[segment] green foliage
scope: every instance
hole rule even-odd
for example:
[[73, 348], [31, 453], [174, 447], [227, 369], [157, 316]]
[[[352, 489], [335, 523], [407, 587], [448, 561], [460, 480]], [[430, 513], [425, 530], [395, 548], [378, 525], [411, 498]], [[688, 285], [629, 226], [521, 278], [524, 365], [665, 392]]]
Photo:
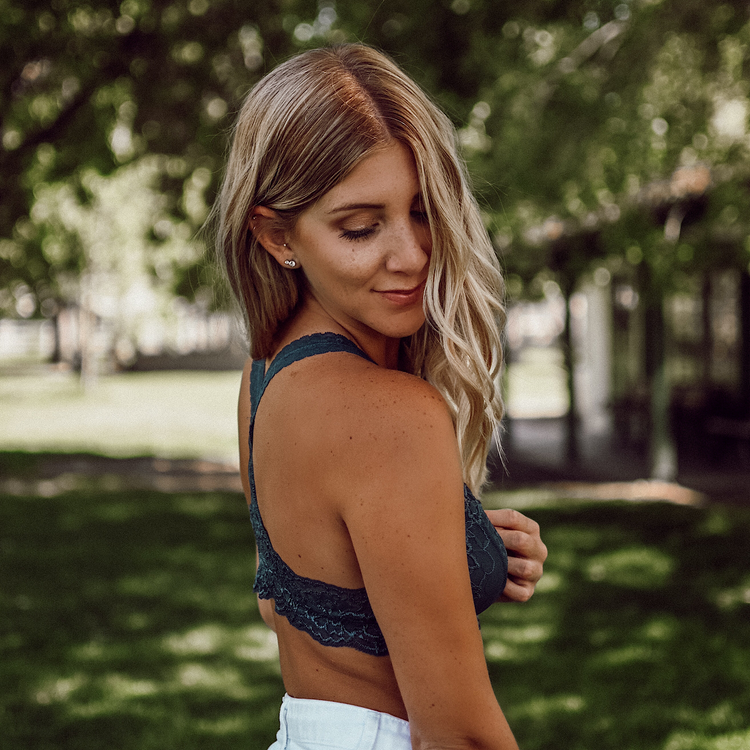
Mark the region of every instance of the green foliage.
[[[250, 8], [235, 2], [136, 0], [91, 4], [77, 0], [54, 0], [50, 3], [5, 2], [0, 17], [0, 44], [4, 60], [0, 77], [0, 105], [3, 148], [0, 152], [0, 237], [6, 238], [0, 247], [0, 288], [23, 284], [40, 297], [66, 298], [59, 284], [60, 263], [44, 253], [44, 239], [57, 228], [39, 226], [29, 214], [41, 184], [63, 182], [85, 199], [84, 176], [92, 172], [106, 175], [147, 154], [167, 155], [160, 168], [167, 209], [191, 237], [206, 217], [205, 205], [212, 202], [226, 142], [228, 123], [242, 96], [263, 71], [265, 57], [271, 60], [289, 55], [295, 48], [288, 34], [279, 26], [286, 14], [278, 2], [254, 2]], [[87, 240], [75, 234], [59, 240], [72, 248], [79, 273], [86, 265]]]
[[[363, 0], [337, 4], [332, 0], [259, 0], [250, 4], [229, 0], [135, 0], [89, 4], [83, 0], [5, 1], [0, 19], [0, 112], [3, 147], [0, 151], [0, 288], [15, 289], [22, 283], [40, 298], [61, 296], [60, 274], [78, 273], [86, 266], [85, 239], [64, 233], [52, 243], [67, 248], [50, 257], [44, 246], [51, 230], [39, 225], [31, 211], [42, 183], [65, 183], [86, 202], [83, 176], [92, 171], [105, 176], [146, 155], [166, 155], [159, 173], [168, 213], [194, 235], [215, 195], [232, 117], [247, 89], [267, 70], [299, 49], [359, 39], [385, 49], [430, 91], [456, 122], [488, 223], [508, 270], [528, 280], [552, 263], [550, 253], [566, 256], [571, 237], [603, 232], [634, 209], [652, 220], [637, 239], [645, 263], [657, 266], [655, 277], [668, 279], [674, 269], [700, 269], [723, 222], [724, 184], [739, 197], [733, 204], [739, 211], [728, 262], [745, 267], [747, 251], [738, 249], [747, 233], [748, 136], [749, 24], [743, 2], [706, 3], [701, 0], [566, 0], [499, 3], [489, 0], [415, 1], [406, 6], [395, 0]], [[694, 252], [667, 258], [652, 229], [664, 230], [665, 207], [684, 201], [689, 209], [699, 198], [710, 206], [690, 240]], [[675, 170], [706, 168], [711, 185], [674, 181]], [[590, 262], [604, 253], [622, 258], [624, 247], [614, 243], [585, 256]], [[557, 271], [568, 276], [580, 273], [580, 259]], [[172, 281], [184, 292], [180, 276], [191, 275], [192, 259]], [[0, 307], [14, 304], [7, 291]]]

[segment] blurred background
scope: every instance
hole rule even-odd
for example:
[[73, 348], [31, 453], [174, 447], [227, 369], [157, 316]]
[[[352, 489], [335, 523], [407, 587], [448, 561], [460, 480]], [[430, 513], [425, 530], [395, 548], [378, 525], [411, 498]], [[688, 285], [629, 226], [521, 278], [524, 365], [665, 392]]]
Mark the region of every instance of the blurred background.
[[[544, 419], [549, 450], [535, 458], [564, 469], [582, 461], [596, 467], [604, 446], [634, 473], [669, 480], [699, 464], [704, 468], [744, 465], [750, 436], [750, 294], [748, 76], [748, 4], [685, 0], [491, 2], [486, 0], [391, 2], [252, 2], [126, 0], [122, 2], [6, 2], [2, 22], [0, 197], [0, 364], [55, 363], [57, 373], [75, 372], [85, 390], [114, 372], [237, 368], [245, 350], [201, 228], [214, 201], [233, 117], [246, 91], [262, 74], [294, 52], [317, 45], [362, 39], [387, 51], [434, 96], [455, 122], [491, 237], [506, 271], [509, 304], [507, 396], [509, 420]], [[537, 425], [511, 425], [505, 441], [509, 455], [539, 443]]]
[[543, 523], [551, 553], [540, 592], [526, 608], [504, 607], [483, 622], [493, 681], [524, 748], [743, 750], [750, 748], [750, 547], [750, 98], [750, 6], [746, 0], [411, 0], [251, 0], [6, 0], [0, 4], [0, 540], [0, 731], [8, 747], [235, 747], [250, 736], [259, 748], [270, 743], [281, 690], [273, 645], [260, 624], [252, 595], [252, 537], [238, 492], [235, 406], [245, 346], [203, 227], [217, 192], [233, 119], [247, 90], [276, 64], [304, 48], [362, 40], [386, 51], [429, 92], [452, 119], [508, 286], [506, 416], [494, 455], [487, 505], [516, 505]]

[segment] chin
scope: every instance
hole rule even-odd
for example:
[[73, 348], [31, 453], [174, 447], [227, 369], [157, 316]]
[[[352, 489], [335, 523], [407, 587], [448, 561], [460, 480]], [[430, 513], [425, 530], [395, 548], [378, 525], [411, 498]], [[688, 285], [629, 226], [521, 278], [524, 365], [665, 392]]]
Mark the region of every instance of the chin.
[[388, 327], [389, 330], [382, 330], [381, 333], [382, 333], [390, 338], [396, 338], [400, 339], [407, 338], [415, 334], [421, 330], [425, 324], [425, 319], [423, 315], [419, 320], [407, 322], [405, 321], [401, 324]]

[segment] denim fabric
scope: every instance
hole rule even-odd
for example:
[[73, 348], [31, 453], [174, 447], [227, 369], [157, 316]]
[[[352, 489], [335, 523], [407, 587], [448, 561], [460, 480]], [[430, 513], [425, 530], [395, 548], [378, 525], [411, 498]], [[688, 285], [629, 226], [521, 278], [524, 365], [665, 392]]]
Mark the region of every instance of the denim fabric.
[[280, 713], [280, 726], [276, 740], [268, 750], [411, 750], [409, 722], [388, 714], [357, 706], [327, 701], [291, 698], [288, 694], [283, 700]]

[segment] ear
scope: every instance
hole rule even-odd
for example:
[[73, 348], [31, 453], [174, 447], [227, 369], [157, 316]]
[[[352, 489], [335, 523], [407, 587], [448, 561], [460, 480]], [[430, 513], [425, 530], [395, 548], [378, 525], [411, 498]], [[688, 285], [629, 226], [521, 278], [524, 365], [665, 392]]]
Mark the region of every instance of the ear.
[[[278, 263], [286, 269], [293, 268], [298, 265], [293, 253], [286, 243], [286, 230], [277, 212], [264, 206], [258, 206], [251, 209], [248, 227], [258, 241], [268, 253], [274, 257]], [[291, 266], [290, 261], [295, 261]]]

